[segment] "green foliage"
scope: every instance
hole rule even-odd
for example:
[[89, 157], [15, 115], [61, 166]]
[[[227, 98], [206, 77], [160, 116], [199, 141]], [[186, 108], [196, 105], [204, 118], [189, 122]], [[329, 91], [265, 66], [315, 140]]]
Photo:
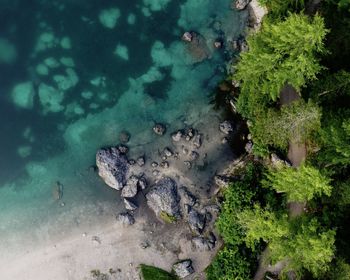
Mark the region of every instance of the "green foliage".
[[161, 280], [176, 280], [177, 278], [177, 277], [163, 270], [156, 267], [150, 266], [143, 264], [140, 265], [141, 274], [143, 278], [143, 280], [156, 280], [154, 279]]
[[219, 217], [216, 223], [217, 228], [224, 240], [226, 244], [234, 245], [238, 245], [242, 243], [242, 233], [239, 225], [237, 222], [237, 213], [241, 211], [245, 207], [251, 204], [252, 199], [255, 193], [253, 192], [251, 187], [256, 170], [253, 164], [249, 164], [245, 170], [245, 174], [243, 180], [231, 183], [229, 187], [225, 190], [224, 197], [224, 201], [222, 205], [222, 209]]
[[290, 14], [286, 20], [275, 24], [269, 23], [265, 23], [262, 28], [262, 31], [251, 35], [247, 39], [249, 47], [249, 51], [241, 54], [241, 59], [237, 66], [235, 79], [241, 82], [241, 93], [237, 102], [237, 108], [242, 115], [251, 120], [270, 100], [275, 101], [279, 96], [281, 90], [285, 84], [291, 85], [298, 91], [304, 86], [307, 81], [316, 79], [316, 74], [322, 69], [315, 54], [324, 52], [323, 39], [327, 33], [322, 17], [316, 16], [311, 20], [306, 16], [302, 15]]
[[247, 246], [254, 247], [254, 244], [262, 239], [269, 244], [270, 259], [273, 264], [282, 260], [287, 260], [287, 264], [283, 271], [285, 273], [291, 270], [296, 272], [299, 277], [304, 269], [311, 272], [313, 276], [318, 277], [327, 271], [333, 256], [335, 236], [335, 231], [331, 230], [323, 231], [316, 219], [311, 219], [302, 218], [289, 221], [287, 215], [282, 215], [279, 217], [274, 213], [257, 206], [252, 210], [246, 210], [239, 214], [240, 223], [247, 233], [245, 239]]
[[250, 271], [250, 264], [247, 260], [239, 251], [236, 247], [227, 246], [220, 250], [216, 256], [211, 264], [206, 270], [207, 280], [245, 280], [251, 278]]
[[320, 123], [321, 113], [319, 107], [311, 102], [306, 103], [302, 101], [294, 102], [289, 106], [284, 106], [278, 111], [274, 109], [270, 109], [260, 115], [259, 119], [253, 123], [251, 130], [256, 150], [257, 146], [260, 149], [264, 148], [268, 151], [268, 146], [273, 146], [285, 150], [287, 149], [289, 141], [293, 139], [303, 142], [310, 138], [311, 134], [320, 128]]
[[259, 0], [260, 3], [268, 8], [268, 17], [274, 19], [274, 20], [283, 18], [284, 17], [289, 13], [287, 12], [296, 12], [301, 10], [305, 8], [305, 1], [303, 0]]
[[320, 196], [323, 194], [330, 196], [332, 188], [329, 183], [331, 182], [328, 178], [321, 174], [319, 170], [311, 166], [303, 165], [296, 169], [288, 167], [284, 167], [277, 169], [271, 169], [266, 175], [266, 180], [263, 181], [264, 186], [267, 187], [271, 186], [274, 189], [279, 193], [285, 193], [288, 201], [293, 202], [301, 202], [308, 201], [312, 200], [315, 196]]
[[225, 246], [217, 255], [210, 266], [206, 270], [207, 280], [230, 280], [232, 279], [243, 280], [252, 278], [252, 270], [255, 266], [257, 252], [253, 252], [244, 246], [244, 242], [242, 229], [238, 221], [237, 214], [245, 208], [250, 208], [257, 194], [257, 190], [256, 186], [260, 180], [261, 174], [261, 166], [248, 163], [246, 167], [242, 170], [241, 180], [233, 181], [224, 192], [224, 202], [222, 203], [221, 212], [216, 223], [216, 227], [223, 238], [225, 242]]
[[169, 223], [173, 223], [177, 221], [176, 217], [173, 216], [164, 211], [161, 211], [159, 217], [160, 215], [160, 217], [164, 222]]
[[316, 100], [325, 107], [332, 110], [336, 108], [342, 107], [348, 103], [347, 101], [350, 101], [350, 72], [342, 70], [333, 74], [327, 73], [317, 81], [313, 84], [311, 97]]
[[262, 209], [257, 203], [253, 210], [247, 209], [238, 214], [239, 223], [242, 228], [246, 229], [246, 233], [244, 239], [248, 247], [255, 249], [255, 244], [262, 240], [267, 243], [273, 240], [278, 240], [283, 237], [288, 235], [289, 230], [288, 219], [287, 215], [283, 213], [282, 217], [278, 217], [275, 213], [268, 210]]
[[343, 260], [344, 259], [338, 259], [332, 267], [330, 271], [327, 276], [328, 276], [327, 279], [332, 280], [349, 280], [350, 278], [350, 265]]
[[335, 166], [335, 167], [340, 165], [344, 167], [350, 164], [350, 110], [346, 111], [340, 112], [337, 114], [332, 114], [327, 117], [324, 121], [324, 126], [320, 132], [320, 139], [322, 147], [320, 153], [319, 151], [318, 159], [322, 164], [324, 166], [330, 167]]
[[[342, 70], [350, 71], [350, 7], [347, 3], [347, 9], [345, 5], [344, 5], [346, 1], [349, 2], [348, 0], [341, 1], [337, 0], [330, 0], [328, 1], [323, 1], [322, 8], [322, 14], [325, 19], [326, 26], [332, 31], [327, 35], [326, 43], [326, 47], [329, 53], [323, 60], [323, 64], [328, 68], [329, 68], [331, 72], [335, 72], [344, 69]], [[341, 3], [344, 8], [339, 8]]]

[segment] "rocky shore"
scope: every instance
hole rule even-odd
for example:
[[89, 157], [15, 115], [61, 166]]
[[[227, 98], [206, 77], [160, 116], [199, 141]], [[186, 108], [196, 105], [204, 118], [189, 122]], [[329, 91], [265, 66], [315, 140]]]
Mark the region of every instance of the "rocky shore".
[[[103, 148], [96, 152], [96, 164], [99, 175], [106, 184], [117, 191], [122, 198], [124, 205], [124, 210], [116, 214], [117, 222], [126, 227], [138, 225], [140, 219], [147, 221], [143, 225], [146, 233], [146, 240], [139, 247], [146, 249], [151, 246], [155, 246], [162, 251], [178, 252], [177, 268], [180, 275], [195, 274], [195, 267], [200, 273], [204, 267], [198, 267], [197, 262], [201, 263], [201, 252], [208, 252], [212, 255], [218, 249], [220, 242], [214, 228], [214, 223], [220, 208], [218, 203], [212, 195], [218, 187], [215, 176], [218, 171], [235, 157], [229, 150], [228, 139], [234, 137], [236, 130], [234, 124], [226, 120], [202, 129], [190, 126], [169, 132], [165, 124], [157, 123], [151, 128], [155, 136], [155, 141], [161, 142], [156, 151], [134, 151], [127, 146], [129, 141], [133, 136], [124, 130], [120, 135], [121, 143], [115, 146]], [[219, 161], [213, 157], [223, 156], [223, 150], [228, 155]], [[178, 263], [191, 258], [191, 265]], [[184, 271], [184, 266], [191, 273], [187, 274]]]

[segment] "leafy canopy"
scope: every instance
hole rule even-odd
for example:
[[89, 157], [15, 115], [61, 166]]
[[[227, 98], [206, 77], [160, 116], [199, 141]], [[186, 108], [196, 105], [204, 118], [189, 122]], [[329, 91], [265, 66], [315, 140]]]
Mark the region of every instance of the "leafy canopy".
[[266, 180], [263, 181], [263, 185], [266, 187], [270, 186], [274, 189], [279, 193], [286, 193], [288, 202], [301, 202], [308, 201], [312, 200], [315, 196], [319, 196], [323, 194], [330, 196], [332, 188], [329, 184], [330, 180], [326, 177], [321, 174], [319, 170], [313, 167], [303, 164], [297, 169], [289, 167], [284, 167], [277, 169], [271, 169], [266, 175]]
[[335, 167], [341, 165], [344, 167], [350, 165], [350, 110], [339, 112], [331, 115], [326, 119], [325, 118], [324, 126], [320, 132], [321, 143], [322, 147], [320, 152], [318, 156], [319, 161], [323, 162], [323, 165], [328, 167], [333, 166]]
[[262, 208], [258, 205], [252, 210], [245, 210], [239, 214], [240, 223], [246, 232], [245, 240], [248, 247], [252, 247], [262, 239], [269, 244], [269, 249], [270, 259], [273, 264], [282, 260], [287, 260], [287, 264], [282, 273], [285, 273], [291, 270], [295, 271], [299, 277], [304, 269], [309, 270], [316, 278], [327, 271], [333, 256], [335, 236], [335, 231], [331, 230], [323, 231], [316, 219], [301, 218], [290, 221], [286, 214], [278, 216], [273, 212]]
[[247, 118], [254, 118], [256, 108], [261, 108], [263, 104], [267, 104], [270, 100], [275, 101], [279, 97], [280, 91], [285, 84], [291, 85], [298, 91], [304, 86], [307, 81], [316, 79], [316, 74], [322, 69], [316, 56], [317, 53], [325, 52], [323, 44], [323, 40], [328, 31], [325, 28], [322, 17], [316, 16], [312, 19], [304, 15], [290, 14], [286, 20], [275, 24], [267, 22], [263, 26], [262, 31], [251, 35], [247, 39], [249, 47], [249, 51], [241, 54], [241, 59], [237, 66], [235, 77], [236, 80], [241, 82], [241, 93], [237, 102], [237, 108], [242, 115]]
[[255, 146], [254, 149], [267, 150], [267, 146], [273, 146], [285, 150], [287, 149], [289, 141], [292, 139], [302, 142], [306, 141], [310, 137], [312, 133], [319, 130], [320, 126], [321, 112], [319, 107], [315, 104], [311, 102], [306, 103], [302, 101], [293, 102], [290, 106], [283, 106], [280, 110], [270, 109], [260, 115], [258, 120], [254, 122], [251, 131], [254, 141]]

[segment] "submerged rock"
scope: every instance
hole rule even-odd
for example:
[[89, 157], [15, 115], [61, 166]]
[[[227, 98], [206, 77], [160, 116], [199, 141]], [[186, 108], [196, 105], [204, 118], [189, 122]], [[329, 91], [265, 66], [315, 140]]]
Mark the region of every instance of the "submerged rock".
[[176, 184], [174, 180], [168, 177], [166, 177], [157, 182], [152, 188], [150, 192], [146, 196], [148, 206], [155, 212], [157, 216], [161, 216], [163, 212], [170, 217], [179, 218], [180, 214], [179, 197], [178, 198], [177, 188]]
[[96, 157], [96, 164], [98, 168], [98, 174], [104, 181], [107, 185], [115, 189], [120, 190], [122, 189], [126, 182], [126, 178], [129, 168], [128, 160], [126, 156], [120, 152], [118, 148], [114, 147], [105, 149], [101, 149], [97, 152]]
[[197, 134], [193, 139], [193, 144], [195, 148], [199, 149], [201, 147], [202, 143], [202, 136], [199, 134]]
[[191, 42], [193, 38], [192, 34], [189, 32], [185, 32], [182, 36], [182, 40], [187, 42]]
[[153, 131], [158, 135], [164, 135], [165, 131], [166, 131], [166, 129], [165, 125], [164, 125], [160, 123], [156, 123], [153, 128]]
[[192, 37], [192, 38], [191, 42], [187, 45], [187, 48], [189, 53], [192, 57], [195, 63], [196, 62], [200, 62], [210, 57], [210, 52], [208, 46], [207, 46], [205, 38], [202, 36], [193, 32], [191, 33]]
[[120, 213], [117, 218], [117, 220], [121, 223], [125, 225], [133, 225], [135, 223], [135, 219], [134, 218], [130, 213], [126, 212], [122, 213]]
[[178, 130], [178, 131], [172, 134], [171, 136], [173, 141], [175, 142], [179, 142], [183, 136], [183, 134], [181, 130]]
[[125, 144], [129, 142], [130, 138], [130, 134], [126, 131], [122, 131], [119, 136], [119, 138], [120, 142]]
[[190, 260], [184, 260], [178, 262], [173, 265], [173, 269], [176, 275], [181, 279], [186, 277], [195, 272], [192, 266], [192, 261]]

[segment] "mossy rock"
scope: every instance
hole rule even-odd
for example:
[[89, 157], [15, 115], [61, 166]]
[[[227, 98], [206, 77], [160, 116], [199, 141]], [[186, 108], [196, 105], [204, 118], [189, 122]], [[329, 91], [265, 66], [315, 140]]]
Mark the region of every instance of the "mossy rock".
[[177, 219], [176, 217], [169, 214], [164, 211], [160, 212], [160, 215], [159, 215], [162, 220], [167, 223], [174, 223], [178, 220]]
[[166, 271], [156, 267], [150, 266], [143, 264], [140, 265], [142, 279], [145, 280], [177, 280], [178, 278], [174, 275]]

